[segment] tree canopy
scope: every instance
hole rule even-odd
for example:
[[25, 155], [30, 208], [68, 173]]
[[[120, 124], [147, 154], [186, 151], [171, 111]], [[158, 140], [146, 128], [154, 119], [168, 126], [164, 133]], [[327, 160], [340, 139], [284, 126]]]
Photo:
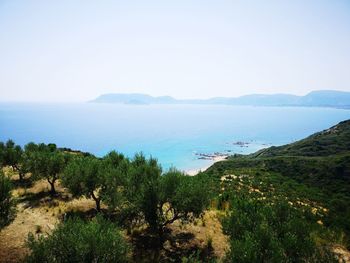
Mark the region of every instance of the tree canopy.
[[47, 145], [43, 144], [35, 145], [31, 144], [28, 148], [30, 151], [29, 157], [30, 169], [35, 179], [46, 179], [49, 184], [51, 188], [50, 191], [51, 195], [56, 195], [55, 183], [61, 176], [69, 160], [69, 155], [62, 152], [57, 149], [56, 145], [52, 144]]
[[164, 229], [167, 225], [172, 223], [176, 220], [190, 220], [201, 215], [201, 214], [207, 206], [209, 201], [209, 195], [198, 178], [187, 176], [174, 168], [163, 174], [159, 165], [155, 159], [146, 159], [142, 154], [138, 154], [132, 159], [127, 188], [127, 192], [128, 199], [134, 212], [134, 218], [139, 219], [140, 215], [146, 221], [152, 231], [162, 234]]
[[8, 166], [12, 167], [13, 170], [18, 172], [19, 176], [19, 179], [22, 180], [24, 176], [27, 171], [27, 167], [25, 164], [24, 152], [20, 145], [16, 145], [13, 140], [9, 140], [4, 144], [5, 143], [0, 143], [0, 161], [3, 167], [4, 166]]

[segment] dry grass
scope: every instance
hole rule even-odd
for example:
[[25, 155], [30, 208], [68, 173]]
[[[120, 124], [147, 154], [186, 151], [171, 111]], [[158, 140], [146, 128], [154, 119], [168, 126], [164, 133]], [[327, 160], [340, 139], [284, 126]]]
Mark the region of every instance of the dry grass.
[[[57, 189], [60, 195], [56, 198], [51, 198], [48, 192], [49, 190], [49, 184], [44, 180], [40, 180], [27, 189], [20, 187], [16, 188], [12, 193], [18, 203], [16, 207], [16, 213], [15, 218], [10, 224], [0, 231], [0, 262], [18, 262], [22, 260], [28, 252], [28, 250], [25, 246], [26, 239], [29, 233], [49, 233], [59, 221], [63, 214], [69, 211], [88, 211], [94, 207], [94, 202], [85, 198], [77, 199], [71, 199], [67, 191], [58, 184]], [[12, 177], [15, 181], [17, 176], [10, 173], [7, 174]]]
[[210, 241], [211, 242], [214, 256], [215, 257], [220, 260], [224, 257], [229, 248], [229, 241], [228, 236], [224, 235], [221, 224], [219, 218], [219, 212], [214, 210], [208, 210], [204, 215], [202, 219], [198, 219], [194, 222], [189, 224], [181, 224], [181, 222], [176, 222], [170, 227], [173, 235], [179, 235], [182, 233], [189, 233], [193, 234], [193, 238], [186, 243], [182, 244], [184, 246], [191, 247], [198, 247], [204, 250]]
[[345, 247], [338, 245], [334, 245], [336, 246], [333, 246], [332, 250], [336, 256], [339, 262], [342, 263], [350, 263], [350, 253]]

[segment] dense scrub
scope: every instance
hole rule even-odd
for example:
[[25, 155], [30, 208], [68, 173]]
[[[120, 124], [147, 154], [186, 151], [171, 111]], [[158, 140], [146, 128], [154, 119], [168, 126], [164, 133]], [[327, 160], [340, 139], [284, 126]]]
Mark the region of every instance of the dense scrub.
[[227, 234], [231, 235], [231, 251], [227, 256], [228, 261], [234, 262], [318, 262], [323, 258], [325, 262], [332, 259], [329, 255], [327, 250], [316, 246], [315, 240], [313, 240], [312, 233], [317, 230], [318, 225], [307, 218], [313, 215], [307, 215], [301, 211], [292, 207], [284, 200], [276, 200], [272, 203], [261, 200], [254, 199], [244, 195], [236, 194], [230, 201], [231, 206], [230, 215], [224, 221], [224, 228]]

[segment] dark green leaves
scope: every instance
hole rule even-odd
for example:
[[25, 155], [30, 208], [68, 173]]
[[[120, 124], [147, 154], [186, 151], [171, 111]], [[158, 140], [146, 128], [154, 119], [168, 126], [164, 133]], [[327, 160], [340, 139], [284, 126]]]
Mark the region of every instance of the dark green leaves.
[[32, 235], [29, 236], [27, 243], [32, 252], [27, 258], [25, 262], [59, 262], [64, 263], [79, 262], [127, 262], [128, 247], [118, 228], [110, 222], [99, 217], [94, 220], [89, 222], [83, 221], [79, 219], [69, 219], [65, 222], [61, 224], [46, 238], [42, 236], [37, 239]]
[[1, 169], [0, 172], [0, 229], [8, 223], [11, 217], [13, 210], [13, 205], [14, 205], [11, 194], [12, 186], [10, 179], [6, 177], [2, 171]]

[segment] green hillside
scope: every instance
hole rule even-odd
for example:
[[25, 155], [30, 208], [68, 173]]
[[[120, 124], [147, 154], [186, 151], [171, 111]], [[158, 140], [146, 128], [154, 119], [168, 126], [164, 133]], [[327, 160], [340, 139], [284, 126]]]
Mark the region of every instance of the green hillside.
[[252, 154], [252, 157], [261, 157], [284, 156], [321, 156], [338, 155], [342, 153], [350, 153], [350, 120], [346, 120], [326, 130], [319, 132], [308, 137], [302, 140], [286, 145], [278, 147], [271, 147], [267, 149], [264, 149]]
[[268, 171], [278, 172], [301, 183], [304, 183], [312, 187], [316, 187], [326, 194], [342, 194], [350, 198], [350, 120], [346, 120], [328, 129], [310, 136], [307, 138], [294, 143], [278, 147], [271, 147], [246, 156], [239, 155], [230, 157], [227, 161], [219, 162], [208, 169], [207, 173], [211, 174], [216, 173], [221, 174], [228, 170], [236, 168], [249, 167], [259, 168]]
[[[291, 204], [306, 204], [314, 212], [315, 207], [322, 207], [323, 213], [317, 213], [313, 221], [322, 222], [322, 230], [316, 236], [332, 232], [335, 239], [326, 238], [327, 242], [340, 242], [350, 248], [350, 128], [350, 120], [346, 120], [328, 129], [291, 144], [278, 147], [271, 147], [249, 155], [235, 155], [224, 161], [217, 162], [204, 173], [222, 186], [218, 201], [219, 205], [228, 200], [234, 211], [241, 206], [235, 207], [237, 196], [243, 195], [244, 202], [258, 202], [261, 207], [262, 198], [270, 205], [276, 202], [276, 196], [281, 200], [286, 200]], [[258, 196], [252, 197], [252, 190]], [[237, 213], [243, 213], [239, 209]]]

